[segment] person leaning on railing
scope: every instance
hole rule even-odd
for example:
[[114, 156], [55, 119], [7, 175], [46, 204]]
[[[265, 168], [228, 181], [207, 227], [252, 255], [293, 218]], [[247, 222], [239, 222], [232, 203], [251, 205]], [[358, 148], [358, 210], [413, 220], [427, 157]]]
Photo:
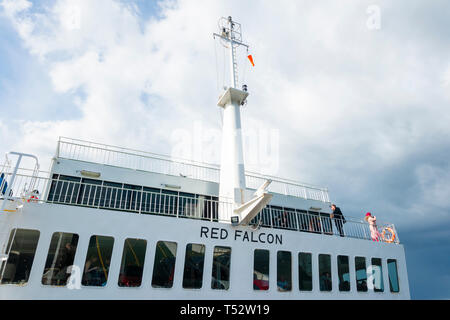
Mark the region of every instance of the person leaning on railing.
[[364, 219], [369, 223], [371, 235], [372, 240], [377, 242], [381, 240], [381, 236], [378, 230], [378, 228], [376, 222], [376, 216], [374, 216], [369, 212], [367, 212]]
[[343, 226], [344, 223], [346, 223], [346, 220], [342, 212], [338, 206], [337, 208], [335, 204], [333, 204], [332, 203], [331, 208], [333, 212], [329, 215], [331, 216], [329, 217], [333, 219], [341, 237], [344, 237]]

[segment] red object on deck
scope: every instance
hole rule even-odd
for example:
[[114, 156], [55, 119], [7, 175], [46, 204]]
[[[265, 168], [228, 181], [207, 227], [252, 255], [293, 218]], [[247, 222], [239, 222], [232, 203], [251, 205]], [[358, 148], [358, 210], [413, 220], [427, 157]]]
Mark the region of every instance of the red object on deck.
[[249, 59], [253, 67], [255, 66], [252, 56], [253, 55], [248, 55], [248, 59]]

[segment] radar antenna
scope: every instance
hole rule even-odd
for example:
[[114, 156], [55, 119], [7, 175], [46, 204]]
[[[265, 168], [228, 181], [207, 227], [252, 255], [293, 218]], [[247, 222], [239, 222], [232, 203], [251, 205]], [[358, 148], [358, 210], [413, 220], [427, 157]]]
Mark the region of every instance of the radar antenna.
[[218, 37], [222, 45], [226, 48], [230, 50], [231, 82], [231, 87], [237, 89], [238, 83], [238, 67], [236, 53], [236, 49], [240, 46], [246, 47], [247, 51], [248, 51], [249, 46], [242, 41], [242, 31], [241, 24], [233, 21], [231, 15], [227, 18], [223, 17], [219, 19], [218, 25], [220, 34], [216, 33], [213, 34], [214, 38]]

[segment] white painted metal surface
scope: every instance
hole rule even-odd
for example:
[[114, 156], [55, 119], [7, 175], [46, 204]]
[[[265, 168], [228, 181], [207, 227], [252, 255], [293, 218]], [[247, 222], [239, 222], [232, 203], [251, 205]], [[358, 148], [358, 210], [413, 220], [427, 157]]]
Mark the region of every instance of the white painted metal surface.
[[[8, 216], [13, 227], [40, 230], [40, 237], [29, 280], [25, 285], [0, 284], [0, 299], [247, 299], [410, 299], [409, 288], [404, 250], [402, 245], [388, 244], [356, 239], [266, 228], [255, 230], [240, 227], [235, 229], [231, 225], [199, 220], [186, 219], [181, 223], [177, 219], [153, 215], [142, 215], [89, 208], [72, 207], [64, 205], [29, 203], [20, 214]], [[85, 262], [89, 238], [93, 235], [101, 235], [115, 237], [108, 283], [103, 287], [62, 287], [46, 286], [41, 283], [42, 275], [51, 237], [54, 232], [64, 232], [77, 233], [79, 237], [78, 247], [75, 257], [74, 265], [82, 269]], [[136, 288], [122, 288], [117, 285], [121, 258], [125, 238], [147, 239], [147, 248], [142, 285]], [[161, 240], [173, 241], [178, 244], [174, 277], [173, 288], [155, 288], [151, 286], [152, 272], [156, 242]], [[382, 258], [384, 292], [357, 292], [355, 284], [354, 260], [356, 256], [366, 257], [369, 262], [372, 257]], [[206, 246], [203, 280], [202, 289], [182, 289], [185, 248], [188, 243], [198, 243]], [[232, 248], [230, 280], [230, 290], [221, 290], [211, 289], [212, 253], [215, 246], [228, 246]], [[253, 291], [253, 255], [255, 249], [270, 249], [269, 291]], [[292, 251], [292, 290], [287, 292], [277, 291], [276, 256], [279, 250]], [[300, 291], [298, 284], [298, 252], [312, 252], [313, 288], [311, 292]], [[318, 254], [330, 254], [332, 258], [332, 292], [319, 291], [318, 263]], [[336, 259], [337, 255], [348, 255], [350, 264], [350, 292], [339, 292]], [[391, 293], [389, 289], [386, 259], [397, 259], [398, 267], [400, 293]], [[228, 236], [224, 239], [214, 239], [201, 236], [201, 227], [224, 229]], [[265, 240], [268, 233], [282, 237], [282, 243], [264, 243], [258, 239]], [[254, 233], [251, 238], [258, 242], [247, 240], [242, 236], [236, 236], [236, 230]]]
[[[201, 163], [184, 159], [174, 159], [166, 156], [130, 149], [75, 139], [61, 137], [58, 143], [56, 157], [62, 161], [66, 159], [101, 164], [113, 167], [126, 168], [141, 171], [158, 173], [169, 176], [180, 177], [180, 175], [196, 180], [219, 183], [220, 177], [220, 166], [212, 164]], [[246, 171], [246, 182], [247, 188], [256, 190], [261, 185], [268, 179], [273, 180], [268, 189], [270, 192], [282, 194], [299, 198], [316, 200], [324, 202], [330, 202], [328, 191], [326, 188], [311, 185], [277, 177], [261, 175], [262, 174]]]

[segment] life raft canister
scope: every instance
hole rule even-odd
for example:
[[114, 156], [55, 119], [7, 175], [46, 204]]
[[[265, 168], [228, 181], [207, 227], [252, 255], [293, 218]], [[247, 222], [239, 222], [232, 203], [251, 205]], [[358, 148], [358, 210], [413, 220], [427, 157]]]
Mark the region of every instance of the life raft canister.
[[[381, 235], [383, 240], [384, 241], [388, 243], [393, 243], [395, 241], [396, 235], [394, 231], [391, 227], [385, 227], [383, 230]], [[391, 235], [391, 237], [387, 237], [386, 234], [387, 230]]]

